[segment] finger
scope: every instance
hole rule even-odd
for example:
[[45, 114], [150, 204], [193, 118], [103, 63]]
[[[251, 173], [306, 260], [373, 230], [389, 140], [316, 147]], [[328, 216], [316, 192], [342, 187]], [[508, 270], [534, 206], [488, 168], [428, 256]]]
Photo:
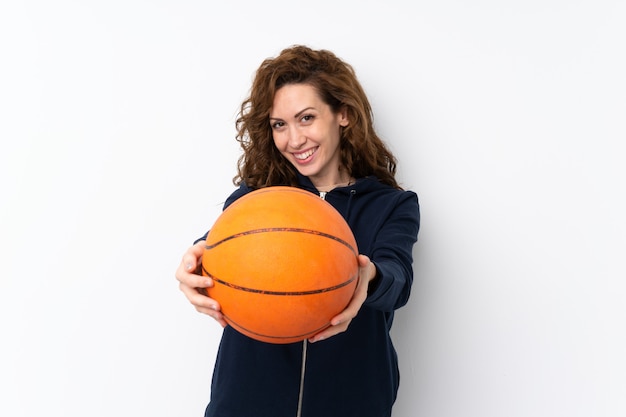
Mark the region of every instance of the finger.
[[183, 285], [194, 288], [208, 288], [213, 287], [214, 283], [212, 279], [206, 276], [199, 275], [182, 271], [179, 269], [176, 273], [176, 279]]
[[346, 308], [340, 313], [332, 318], [330, 321], [331, 326], [310, 339], [313, 342], [330, 337], [342, 332], [346, 331], [349, 324], [357, 315], [367, 296], [367, 287], [360, 284], [363, 280], [360, 281], [350, 302]]
[[179, 268], [185, 272], [194, 273], [192, 272], [200, 273], [202, 265], [201, 254], [199, 258], [196, 254], [190, 251], [183, 256]]
[[359, 284], [358, 284], [354, 294], [347, 307], [340, 313], [331, 319], [331, 324], [335, 326], [340, 324], [346, 321], [351, 320], [357, 315], [361, 307], [365, 301], [367, 296], [367, 287], [362, 284], [363, 280], [360, 280]]
[[208, 297], [202, 295], [195, 307], [198, 312], [205, 314], [216, 320], [222, 327], [226, 327], [227, 323], [221, 311], [221, 308], [218, 302]]
[[196, 308], [197, 311], [201, 313], [205, 314], [209, 316], [218, 322], [222, 327], [226, 327], [228, 324], [225, 320], [223, 314], [220, 312], [209, 309], [200, 308]]
[[215, 320], [224, 328], [227, 324], [222, 313], [219, 311], [215, 311], [211, 309], [203, 308], [196, 308], [197, 311], [201, 313], [205, 314], [209, 316]]
[[337, 326], [341, 324], [352, 320], [357, 314], [359, 310], [362, 303], [357, 300], [353, 299], [344, 311], [335, 316], [330, 320], [331, 326]]
[[227, 324], [221, 311], [221, 307], [217, 301], [203, 294], [196, 288], [189, 287], [181, 283], [179, 286], [182, 292], [183, 292], [190, 302], [198, 312], [208, 315], [217, 321], [224, 328]]
[[181, 265], [183, 269], [188, 272], [192, 272], [201, 266], [202, 254], [203, 256], [205, 245], [205, 241], [199, 241], [187, 250], [183, 257], [181, 261]]
[[358, 257], [358, 262], [360, 267], [365, 267], [370, 262], [370, 258], [368, 256], [361, 254], [359, 254]]
[[192, 305], [193, 305], [198, 309], [208, 310], [215, 311], [220, 311], [221, 309], [220, 305], [217, 301], [202, 293], [196, 288], [188, 286], [182, 283], [178, 285], [180, 289], [184, 294]]
[[331, 325], [326, 329], [310, 338], [309, 337], [309, 342], [313, 343], [321, 341], [329, 338], [346, 331], [351, 321], [352, 320], [348, 320], [337, 325]]
[[175, 273], [176, 279], [185, 284], [191, 287], [207, 287], [212, 286], [213, 281], [209, 278], [201, 275], [201, 271], [196, 267], [201, 265], [201, 259], [197, 259], [193, 252], [194, 247], [192, 247], [183, 257]]

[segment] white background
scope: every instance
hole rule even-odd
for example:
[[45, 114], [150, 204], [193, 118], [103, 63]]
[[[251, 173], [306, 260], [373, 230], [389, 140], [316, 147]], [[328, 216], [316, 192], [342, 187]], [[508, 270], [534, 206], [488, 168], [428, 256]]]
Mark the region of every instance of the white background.
[[201, 416], [208, 399], [211, 373], [221, 328], [208, 317], [197, 313], [178, 290], [173, 274], [185, 249], [213, 223], [231, 189], [239, 150], [235, 141], [234, 117], [261, 60], [296, 42], [332, 50], [353, 65], [373, 103], [378, 130], [399, 158], [399, 180], [420, 195], [423, 225], [415, 252], [415, 283], [410, 303], [398, 312], [393, 334], [400, 357], [402, 382], [393, 417], [626, 416], [625, 212], [624, 155], [626, 100], [626, 3], [616, 0], [468, 1], [255, 1], [221, 2], [173, 0], [63, 1], [6, 1], [0, 7], [0, 325], [0, 416]]

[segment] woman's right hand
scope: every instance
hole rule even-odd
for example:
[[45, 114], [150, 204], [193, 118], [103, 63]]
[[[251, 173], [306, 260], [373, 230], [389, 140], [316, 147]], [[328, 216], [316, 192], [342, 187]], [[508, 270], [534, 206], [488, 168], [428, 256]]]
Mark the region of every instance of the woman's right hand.
[[213, 279], [199, 274], [202, 262], [202, 256], [204, 249], [205, 241], [200, 241], [188, 249], [183, 256], [175, 275], [179, 283], [179, 288], [198, 312], [206, 314], [212, 317], [224, 328], [227, 324], [221, 312], [219, 303], [215, 300], [205, 295], [205, 289], [214, 286]]

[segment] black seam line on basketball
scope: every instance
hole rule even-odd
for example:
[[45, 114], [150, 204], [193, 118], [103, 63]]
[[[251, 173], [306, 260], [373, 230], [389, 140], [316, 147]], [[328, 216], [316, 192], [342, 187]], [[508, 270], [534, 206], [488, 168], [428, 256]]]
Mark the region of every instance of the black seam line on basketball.
[[287, 232], [306, 233], [324, 237], [337, 241], [350, 249], [356, 256], [356, 251], [354, 247], [342, 239], [327, 233], [309, 229], [290, 227], [274, 227], [270, 228], [265, 228], [248, 230], [246, 231], [237, 233], [227, 237], [213, 244], [205, 244], [205, 250], [209, 250], [218, 246], [227, 241], [244, 236], [261, 233], [280, 232]]
[[302, 296], [313, 295], [333, 291], [339, 289], [348, 285], [352, 282], [357, 279], [358, 275], [352, 277], [348, 280], [333, 286], [314, 290], [302, 291], [275, 291], [251, 288], [237, 285], [220, 279], [206, 270], [203, 264], [202, 269], [205, 274], [214, 281], [218, 283], [234, 289], [252, 293], [256, 293], [265, 295], [288, 296]]
[[228, 316], [222, 312], [222, 314], [231, 324], [234, 327], [249, 333], [252, 334], [263, 337], [277, 340], [281, 339], [302, 338], [311, 335], [315, 334], [329, 327], [331, 323], [328, 323], [323, 326], [306, 333], [297, 335], [283, 336], [277, 336], [265, 334], [253, 331], [241, 325]]

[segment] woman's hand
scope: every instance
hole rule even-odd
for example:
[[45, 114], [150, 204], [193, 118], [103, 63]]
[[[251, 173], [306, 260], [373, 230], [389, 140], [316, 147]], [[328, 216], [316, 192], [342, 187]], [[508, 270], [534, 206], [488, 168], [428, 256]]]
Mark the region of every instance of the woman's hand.
[[366, 255], [358, 255], [359, 269], [359, 280], [352, 298], [345, 310], [331, 319], [331, 326], [310, 338], [308, 342], [315, 342], [323, 340], [346, 331], [353, 318], [356, 316], [367, 297], [369, 283], [376, 277], [376, 267]]
[[220, 311], [220, 306], [217, 301], [205, 295], [204, 289], [209, 288], [213, 286], [213, 281], [209, 277], [198, 275], [201, 265], [205, 242], [201, 241], [189, 248], [183, 256], [175, 275], [179, 283], [179, 287], [191, 304], [195, 307], [197, 311], [208, 315], [215, 319], [224, 328], [227, 324]]

